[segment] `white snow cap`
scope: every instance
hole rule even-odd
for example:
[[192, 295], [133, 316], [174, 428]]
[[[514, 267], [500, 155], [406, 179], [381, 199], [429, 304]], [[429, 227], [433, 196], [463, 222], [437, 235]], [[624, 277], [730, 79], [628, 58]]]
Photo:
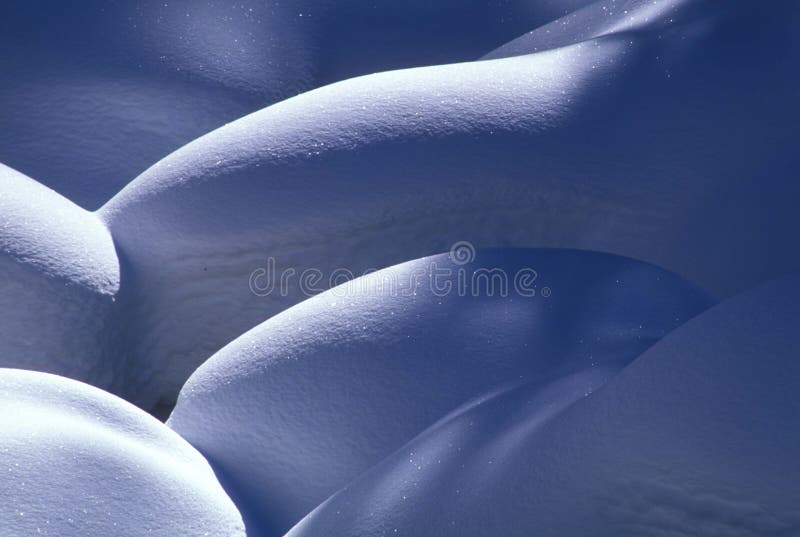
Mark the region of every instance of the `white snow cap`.
[[330, 290], [285, 311], [235, 340], [204, 364], [186, 383], [168, 424], [202, 452], [226, 479], [226, 486], [248, 520], [267, 535], [280, 535], [326, 498], [447, 413], [474, 397], [523, 381], [536, 382], [576, 371], [615, 368], [627, 363], [669, 331], [706, 308], [710, 304], [706, 294], [668, 272], [640, 262], [604, 254], [562, 250], [516, 250], [511, 249], [445, 254], [414, 261], [379, 271]]
[[754, 537], [800, 534], [800, 466], [797, 461], [800, 444], [798, 427], [800, 371], [798, 328], [800, 319], [800, 275], [773, 282], [724, 302], [673, 331], [594, 393], [602, 378], [584, 373], [542, 386], [531, 383], [473, 402], [429, 429], [331, 498], [289, 532], [287, 537], [410, 535], [417, 537], [484, 537], [488, 535], [559, 537], [664, 537], [673, 535]]
[[245, 537], [244, 527], [238, 511], [222, 489], [208, 464], [200, 454], [164, 425], [134, 406], [88, 385], [48, 374], [0, 368], [0, 469], [3, 475], [0, 481], [0, 534], [7, 536], [51, 535], [58, 537], [114, 536], [137, 537], [165, 537], [186, 536]]
[[554, 23], [546, 31], [560, 34], [558, 47], [527, 55], [382, 73], [341, 82], [292, 98], [234, 122], [183, 147], [139, 176], [101, 210], [137, 284], [132, 322], [140, 329], [132, 350], [144, 378], [156, 379], [146, 397], [171, 401], [186, 378], [201, 362], [239, 334], [303, 298], [296, 292], [264, 299], [249, 291], [247, 278], [271, 256], [281, 268], [331, 270], [343, 266], [356, 274], [446, 250], [455, 241], [468, 240], [480, 247], [561, 247], [605, 251], [647, 261], [677, 273], [718, 294], [728, 295], [800, 266], [800, 249], [794, 247], [800, 216], [796, 208], [798, 162], [792, 151], [800, 118], [800, 81], [791, 58], [800, 58], [800, 36], [793, 26], [800, 4], [786, 1], [766, 9], [753, 2], [736, 2], [722, 10], [707, 1], [658, 1], [630, 2], [632, 13], [618, 2], [599, 28]]
[[115, 343], [116, 334], [115, 301], [120, 287], [120, 270], [111, 236], [98, 218], [46, 187], [0, 163], [0, 320], [0, 366], [47, 371], [109, 388], [123, 369], [123, 357]]

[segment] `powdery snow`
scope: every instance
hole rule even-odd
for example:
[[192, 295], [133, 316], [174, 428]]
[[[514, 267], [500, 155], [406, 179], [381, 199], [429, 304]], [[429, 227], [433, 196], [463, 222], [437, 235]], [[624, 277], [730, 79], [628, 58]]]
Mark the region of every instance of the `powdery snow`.
[[[534, 53], [557, 48], [616, 34], [640, 37], [648, 35], [667, 36], [674, 32], [684, 35], [713, 26], [730, 15], [731, 11], [708, 8], [708, 1], [688, 0], [600, 0], [588, 4], [581, 9], [575, 10], [553, 22], [539, 26], [522, 36], [507, 43], [486, 55], [483, 59], [494, 59]], [[732, 12], [741, 11], [745, 4], [740, 3], [732, 8]]]
[[419, 65], [472, 60], [533, 27], [558, 17], [590, 0], [456, 0], [384, 2], [380, 5], [370, 0], [319, 0], [210, 2], [146, 0], [133, 3], [86, 0], [76, 3], [33, 0], [3, 3], [0, 7], [0, 70], [3, 74], [0, 96], [0, 160], [50, 186], [84, 207], [95, 209], [155, 161], [202, 134], [253, 111], [324, 84], [367, 73]]
[[[207, 456], [226, 479], [226, 487], [252, 524], [266, 535], [279, 535], [326, 498], [448, 412], [472, 398], [521, 381], [537, 382], [583, 369], [615, 368], [628, 362], [668, 332], [708, 306], [708, 298], [690, 284], [662, 270], [642, 263], [605, 254], [558, 250], [479, 250], [473, 263], [464, 264], [447, 254], [405, 263], [342, 285], [289, 309], [235, 340], [204, 364], [187, 382], [168, 424]], [[518, 293], [512, 282], [521, 271], [535, 270], [532, 282], [518, 289], [535, 291], [535, 297]], [[449, 269], [451, 274], [436, 285], [431, 279]], [[502, 296], [501, 275], [508, 277], [508, 295]], [[457, 289], [459, 279], [468, 282], [461, 293]], [[495, 281], [489, 288], [488, 269]]]
[[[238, 536], [287, 537], [459, 536], [742, 537], [800, 534], [797, 329], [800, 324], [800, 275], [741, 291], [800, 268], [796, 130], [800, 123], [799, 2], [684, 0], [411, 0], [378, 4], [369, 0], [112, 3], [88, 0], [80, 5], [34, 0], [0, 5], [0, 161], [0, 201], [0, 535]], [[196, 447], [127, 402], [76, 381], [22, 368], [83, 380], [150, 410], [179, 402], [168, 424]], [[391, 267], [335, 288], [337, 270], [355, 274]], [[728, 299], [707, 311], [712, 301], [700, 287]], [[458, 254], [429, 256], [457, 244]]]
[[800, 275], [771, 283], [722, 303], [673, 331], [597, 391], [597, 379], [580, 374], [542, 387], [531, 383], [475, 401], [433, 426], [331, 498], [288, 533], [287, 537], [406, 535], [423, 537], [507, 535], [512, 536], [575, 537], [589, 535], [604, 537], [670, 536], [675, 535], [756, 537], [799, 534], [800, 530], [800, 465], [797, 461], [800, 442], [796, 421], [800, 406], [796, 388], [800, 382], [797, 329], [800, 324]]
[[97, 217], [29, 178], [0, 163], [0, 307], [0, 366], [46, 371], [85, 381], [109, 390], [124, 370], [123, 355], [116, 340], [118, 332], [115, 301], [120, 289], [120, 272], [116, 254], [110, 234]]
[[240, 515], [217, 481], [208, 464], [199, 453], [161, 423], [130, 404], [90, 386], [48, 374], [0, 368], [0, 469], [4, 475], [0, 482], [0, 533], [10, 536], [49, 535], [61, 537], [112, 536], [195, 536], [244, 537], [245, 533]]
[[[479, 246], [566, 247], [604, 251], [641, 259], [672, 270], [718, 294], [728, 295], [800, 265], [800, 250], [790, 247], [799, 224], [795, 205], [797, 161], [792, 152], [795, 125], [800, 121], [800, 80], [787, 58], [797, 57], [800, 46], [790, 22], [799, 5], [784, 3], [769, 11], [741, 2], [717, 17], [699, 3], [664, 2], [665, 10], [650, 9], [647, 24], [625, 23], [631, 15], [618, 10], [604, 22], [602, 37], [542, 52], [508, 58], [383, 73], [337, 83], [282, 102], [230, 124], [180, 149], [143, 173], [100, 211], [126, 260], [135, 286], [136, 359], [144, 376], [159, 379], [151, 395], [169, 402], [192, 369], [238, 334], [302, 299], [302, 295], [255, 297], [247, 287], [248, 276], [273, 256], [280, 267], [317, 268], [327, 273], [340, 266], [357, 272], [447, 250], [454, 241], [468, 240]], [[571, 25], [554, 24], [548, 31], [563, 29], [565, 41], [582, 36]], [[764, 80], [774, 89], [766, 98]]]

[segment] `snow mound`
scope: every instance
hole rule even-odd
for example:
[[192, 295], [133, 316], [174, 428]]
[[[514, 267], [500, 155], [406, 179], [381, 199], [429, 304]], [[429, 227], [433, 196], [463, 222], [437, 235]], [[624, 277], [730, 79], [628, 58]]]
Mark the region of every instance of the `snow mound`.
[[413, 261], [370, 274], [316, 296], [280, 314], [236, 339], [199, 368], [186, 384], [168, 424], [210, 459], [246, 518], [269, 535], [279, 535], [327, 497], [463, 402], [511, 383], [538, 381], [559, 374], [626, 364], [669, 331], [710, 305], [706, 295], [674, 275], [643, 263], [604, 254], [561, 250], [481, 250], [458, 256], [456, 252]]
[[370, 0], [295, 0], [291, 2], [244, 0], [237, 3], [146, 0], [137, 3], [88, 0], [72, 5], [46, 0], [4, 2], [0, 8], [0, 69], [4, 81], [0, 89], [0, 159], [43, 182], [84, 207], [95, 209], [151, 164], [189, 141], [245, 114], [326, 83], [376, 71], [430, 63], [472, 60], [527, 30], [585, 4], [588, 0], [491, 2], [458, 0], [389, 2], [379, 6]]
[[[800, 118], [800, 79], [791, 59], [800, 57], [800, 36], [793, 28], [800, 4], [783, 2], [766, 10], [750, 2], [733, 2], [720, 17], [713, 2], [654, 1], [648, 24], [626, 23], [625, 9], [615, 11], [594, 39], [523, 56], [383, 73], [337, 83], [282, 102], [227, 125], [183, 147], [139, 176], [100, 210], [137, 281], [135, 322], [142, 328], [135, 352], [144, 376], [155, 379], [151, 395], [169, 402], [192, 369], [236, 336], [303, 298], [297, 290], [261, 298], [250, 291], [248, 277], [274, 257], [279, 269], [318, 269], [327, 274], [341, 266], [357, 274], [448, 249], [455, 241], [468, 240], [480, 247], [560, 247], [604, 251], [640, 259], [671, 270], [718, 294], [727, 295], [800, 266], [800, 250], [792, 247], [800, 217], [796, 210], [798, 161], [791, 150]], [[574, 27], [556, 23], [548, 32], [563, 31], [567, 44], [573, 40]]]
[[797, 327], [800, 323], [800, 275], [771, 283], [721, 303], [672, 332], [591, 395], [583, 397], [599, 385], [596, 379], [580, 375], [545, 386], [525, 385], [474, 402], [429, 429], [320, 506], [289, 533], [290, 537], [404, 535], [421, 537], [507, 535], [628, 537], [673, 535], [759, 537], [766, 535], [797, 535], [800, 531], [800, 466], [797, 462], [800, 438], [795, 423], [800, 407], [797, 388], [800, 378]]
[[244, 537], [245, 533], [240, 515], [217, 481], [210, 467], [200, 454], [161, 423], [129, 404], [99, 390], [77, 382], [48, 374], [0, 368], [0, 467], [4, 473], [0, 485], [0, 525], [3, 535], [51, 535], [61, 537], [110, 536], [197, 536]]
[[120, 271], [112, 239], [99, 219], [54, 192], [12, 169], [0, 164], [0, 320], [0, 366], [45, 371], [77, 379], [109, 389], [122, 369], [123, 358], [114, 349], [115, 331], [115, 301], [120, 285]]

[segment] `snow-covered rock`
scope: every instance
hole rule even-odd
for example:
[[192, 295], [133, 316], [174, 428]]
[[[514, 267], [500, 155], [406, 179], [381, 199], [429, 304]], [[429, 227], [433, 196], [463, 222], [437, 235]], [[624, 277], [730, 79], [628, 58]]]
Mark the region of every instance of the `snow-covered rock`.
[[0, 4], [0, 70], [3, 74], [0, 97], [0, 160], [34, 177], [86, 208], [96, 208], [151, 164], [196, 137], [255, 110], [326, 83], [376, 71], [441, 62], [472, 60], [533, 27], [558, 17], [589, 0], [457, 0], [384, 2], [380, 5], [370, 0], [324, 0], [201, 2], [191, 0], [120, 2], [93, 0], [72, 3], [50, 0], [15, 0]]
[[245, 537], [244, 527], [239, 513], [220, 485], [205, 459], [181, 438], [155, 419], [122, 400], [82, 383], [47, 374], [0, 368], [0, 501], [0, 534], [7, 536], [51, 535], [61, 537], [112, 536], [138, 537], [153, 536], [194, 536]]
[[48, 188], [0, 163], [0, 366], [45, 371], [73, 378], [109, 389], [124, 367], [124, 358], [114, 344], [116, 337], [115, 300], [120, 288], [120, 270], [111, 236], [97, 216], [82, 209]]
[[710, 305], [706, 295], [681, 279], [656, 267], [606, 254], [561, 250], [480, 250], [476, 253], [465, 250], [413, 261], [379, 271], [330, 290], [289, 309], [236, 339], [199, 368], [186, 384], [168, 424], [210, 459], [245, 516], [266, 535], [280, 535], [328, 496], [453, 409], [472, 398], [520, 381], [536, 382], [585, 369], [612, 368], [627, 363], [669, 331]]
[[[800, 117], [800, 82], [794, 60], [800, 57], [800, 35], [793, 30], [800, 4], [784, 1], [766, 9], [756, 1], [729, 2], [723, 11], [714, 2], [654, 0], [644, 15], [640, 2], [620, 2], [599, 31], [582, 34], [582, 27], [558, 22], [547, 28], [567, 45], [533, 54], [384, 73], [341, 82], [295, 97], [234, 122], [187, 145], [143, 173], [100, 211], [129, 265], [137, 289], [135, 321], [142, 329], [134, 351], [145, 375], [156, 377], [154, 396], [169, 401], [193, 368], [237, 335], [303, 298], [296, 289], [263, 297], [251, 292], [247, 280], [272, 257], [280, 268], [317, 269], [328, 275], [339, 266], [358, 273], [446, 250], [455, 241], [468, 240], [479, 246], [566, 247], [605, 251], [641, 259], [676, 272], [723, 296], [800, 266], [794, 231], [798, 228], [798, 162], [792, 150]], [[650, 22], [626, 22], [634, 16]]]
[[436, 424], [319, 507], [288, 534], [292, 537], [406, 535], [421, 537], [482, 537], [487, 535], [561, 537], [625, 537], [691, 535], [695, 537], [789, 535], [800, 534], [800, 462], [800, 432], [798, 428], [800, 370], [798, 328], [800, 324], [800, 275], [771, 283], [721, 303], [672, 332], [590, 396], [582, 396], [599, 385], [587, 372], [543, 387], [530, 384], [478, 400]]

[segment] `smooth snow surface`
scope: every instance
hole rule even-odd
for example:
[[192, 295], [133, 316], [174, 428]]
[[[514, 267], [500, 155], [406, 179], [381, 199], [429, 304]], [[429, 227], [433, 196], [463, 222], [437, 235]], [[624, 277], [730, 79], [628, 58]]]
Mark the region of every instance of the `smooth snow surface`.
[[95, 209], [151, 164], [191, 140], [241, 116], [320, 85], [354, 76], [388, 69], [474, 59], [530, 29], [586, 4], [590, 0], [409, 0], [377, 3], [370, 0], [244, 0], [233, 2], [206, 0], [148, 0], [133, 2], [29, 0], [0, 5], [0, 74], [0, 160], [38, 179], [84, 207]]
[[87, 212], [48, 188], [0, 163], [0, 366], [45, 371], [81, 380], [109, 389], [122, 371], [123, 361], [115, 342], [116, 334], [115, 301], [120, 285], [120, 273], [115, 250], [110, 234], [94, 214]]
[[[551, 23], [539, 27], [487, 54], [483, 59], [494, 59], [534, 53], [557, 48], [616, 34], [650, 33], [662, 37], [676, 31], [701, 31], [726, 16], [726, 12], [713, 5], [714, 0], [599, 0], [588, 4], [582, 9], [578, 9]], [[747, 2], [729, 2], [733, 11], [746, 9]]]
[[520, 56], [383, 73], [337, 83], [287, 100], [225, 126], [185, 146], [139, 176], [100, 210], [129, 266], [134, 292], [131, 322], [138, 332], [132, 350], [153, 398], [169, 402], [192, 370], [231, 339], [303, 298], [293, 287], [287, 295], [255, 296], [248, 287], [248, 277], [273, 257], [280, 268], [364, 271], [443, 251], [456, 241], [468, 240], [481, 247], [562, 247], [604, 251], [644, 260], [675, 272], [724, 297], [800, 266], [795, 230], [800, 227], [798, 161], [793, 149], [800, 117], [799, 35], [795, 30], [800, 4], [780, 1], [765, 9], [758, 2], [719, 2], [659, 0], [648, 3], [633, 1], [588, 6], [603, 13], [603, 19], [586, 27], [579, 13], [545, 27], [544, 34], [559, 34], [554, 48]]
[[[187, 382], [168, 424], [209, 458], [243, 513], [265, 535], [280, 535], [327, 497], [460, 404], [512, 383], [537, 382], [578, 371], [612, 369], [627, 363], [668, 332], [710, 305], [706, 295], [674, 275], [643, 263], [604, 254], [559, 250], [479, 250], [471, 264], [446, 254], [401, 264], [339, 286], [289, 309], [236, 339], [204, 364]], [[508, 275], [508, 294], [503, 296], [501, 274]], [[520, 271], [533, 279], [520, 288]], [[432, 279], [448, 269], [452, 273], [442, 281]], [[496, 282], [489, 288], [489, 268]], [[520, 293], [530, 288], [535, 296]], [[590, 385], [600, 379], [592, 374]], [[460, 292], [458, 281], [467, 282]]]
[[0, 534], [4, 536], [107, 537], [189, 536], [244, 537], [244, 527], [238, 511], [222, 489], [208, 464], [200, 454], [160, 422], [124, 401], [84, 384], [48, 374], [0, 368], [0, 478]]
[[[0, 2], [0, 467], [0, 536], [167, 537], [800, 537], [800, 344], [800, 156], [800, 0], [741, 0], [17, 0]], [[130, 404], [164, 418], [174, 408], [166, 427]]]
[[484, 537], [489, 535], [559, 537], [659, 537], [691, 535], [695, 537], [757, 537], [800, 534], [800, 479], [797, 387], [800, 383], [798, 327], [800, 323], [800, 276], [792, 276], [725, 301], [672, 332], [597, 391], [598, 379], [583, 373], [542, 387], [531, 383], [472, 402], [424, 432], [325, 503], [294, 528], [287, 537], [410, 535], [417, 537]]

